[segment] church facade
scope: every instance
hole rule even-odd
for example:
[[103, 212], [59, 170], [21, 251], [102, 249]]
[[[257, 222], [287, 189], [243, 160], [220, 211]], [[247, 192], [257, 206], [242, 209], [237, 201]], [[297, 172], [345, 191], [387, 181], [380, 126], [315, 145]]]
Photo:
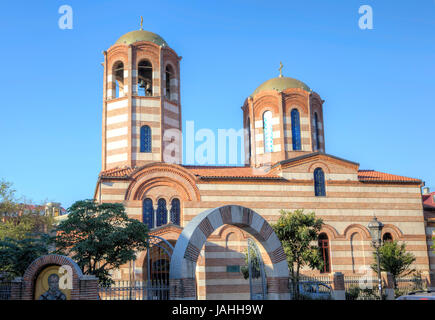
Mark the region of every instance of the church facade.
[[[164, 238], [175, 246], [181, 233], [197, 215], [211, 209], [233, 205], [249, 208], [271, 224], [279, 218], [281, 209], [290, 210], [302, 209], [306, 212], [313, 212], [325, 221], [319, 239], [325, 265], [322, 271], [304, 270], [306, 274], [319, 275], [337, 272], [355, 276], [364, 274], [372, 262], [371, 240], [367, 225], [374, 215], [384, 224], [383, 238], [405, 241], [408, 249], [416, 256], [415, 268], [423, 272], [430, 272], [430, 240], [427, 236], [421, 194], [422, 180], [370, 170], [362, 170], [356, 162], [345, 160], [326, 153], [322, 98], [304, 83], [298, 80], [282, 76], [266, 81], [247, 97], [242, 107], [246, 166], [190, 166], [182, 164], [181, 133], [180, 56], [158, 35], [141, 29], [124, 35], [104, 53], [103, 119], [102, 126], [102, 167], [93, 197], [98, 201], [123, 203], [129, 216], [147, 224], [151, 234]], [[245, 263], [244, 252], [250, 232], [234, 223], [221, 226], [208, 235], [204, 247], [194, 249], [199, 252], [195, 271], [196, 298], [201, 299], [249, 299], [249, 282], [242, 277], [239, 267]], [[113, 277], [120, 279], [146, 280], [146, 255], [144, 251], [138, 254], [138, 259], [120, 269]]]

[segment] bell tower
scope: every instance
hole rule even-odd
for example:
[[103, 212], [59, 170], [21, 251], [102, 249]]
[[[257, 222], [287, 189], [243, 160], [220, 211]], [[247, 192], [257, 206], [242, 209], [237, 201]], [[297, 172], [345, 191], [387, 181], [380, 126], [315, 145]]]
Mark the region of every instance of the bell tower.
[[108, 50], [103, 52], [104, 56], [103, 114], [102, 121], [102, 170], [126, 167], [139, 167], [151, 162], [160, 162], [181, 163], [182, 159], [181, 132], [182, 128], [181, 117], [180, 90], [180, 57], [168, 45], [164, 39], [154, 33], [142, 30], [142, 21], [140, 30], [130, 32], [120, 37]]
[[279, 77], [273, 78], [263, 83], [246, 99], [242, 107], [245, 133], [245, 164], [255, 167], [269, 166], [281, 161], [297, 157], [306, 154], [316, 152], [325, 153], [325, 148], [323, 118], [323, 100], [304, 83], [296, 79], [282, 76], [282, 64], [281, 63]]

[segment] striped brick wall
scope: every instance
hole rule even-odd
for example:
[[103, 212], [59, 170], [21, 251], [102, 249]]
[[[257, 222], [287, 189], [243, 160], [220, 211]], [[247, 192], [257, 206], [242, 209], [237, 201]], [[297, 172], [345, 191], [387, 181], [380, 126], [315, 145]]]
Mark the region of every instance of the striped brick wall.
[[272, 223], [279, 219], [279, 209], [293, 210], [302, 209], [308, 212], [312, 211], [337, 233], [336, 238], [329, 231], [332, 265], [333, 272], [358, 273], [361, 266], [369, 266], [372, 260], [370, 241], [366, 236], [363, 240], [363, 231], [357, 229], [353, 231], [346, 229], [351, 225], [357, 225], [365, 228], [375, 213], [379, 220], [388, 225], [393, 225], [399, 229], [402, 234], [398, 236], [391, 230], [393, 238], [404, 241], [417, 257], [415, 267], [427, 271], [428, 267], [427, 247], [422, 212], [420, 190], [415, 186], [397, 186], [344, 182], [340, 185], [328, 185], [327, 192], [327, 197], [315, 197], [313, 183], [309, 182], [296, 185], [281, 185], [270, 183], [257, 184], [243, 183], [226, 184], [220, 183], [202, 183], [198, 185], [201, 195], [201, 203], [184, 203], [184, 225], [202, 211], [220, 206], [232, 204], [244, 206], [250, 208]]
[[[179, 93], [179, 58], [173, 50], [167, 47], [163, 48], [148, 42], [138, 42], [129, 47], [122, 45], [113, 45], [105, 54], [105, 66], [103, 114], [103, 147], [102, 154], [103, 170], [126, 166], [131, 167], [141, 166], [151, 162], [159, 162], [164, 161], [162, 153], [167, 143], [163, 141], [164, 134], [170, 129], [181, 130], [181, 111]], [[138, 95], [138, 63], [145, 59], [149, 61], [153, 67], [152, 76], [152, 96], [143, 97]], [[152, 130], [152, 153], [140, 152], [140, 128], [147, 124]], [[118, 97], [115, 96], [115, 82], [112, 68], [120, 61], [124, 64], [124, 81]], [[164, 69], [169, 62], [174, 68], [173, 78], [170, 82], [171, 88], [171, 96], [168, 100], [164, 94], [166, 90], [166, 76]], [[173, 156], [177, 159], [176, 163], [181, 163], [181, 140]]]

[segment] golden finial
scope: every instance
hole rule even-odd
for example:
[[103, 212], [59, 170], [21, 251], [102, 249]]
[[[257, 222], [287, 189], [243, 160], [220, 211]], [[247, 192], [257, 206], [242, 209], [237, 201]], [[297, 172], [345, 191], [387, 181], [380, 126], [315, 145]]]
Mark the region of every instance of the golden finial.
[[283, 77], [282, 73], [283, 65], [281, 61], [280, 64], [279, 70], [280, 74], [279, 77]]
[[141, 16], [140, 30], [143, 30], [143, 16]]

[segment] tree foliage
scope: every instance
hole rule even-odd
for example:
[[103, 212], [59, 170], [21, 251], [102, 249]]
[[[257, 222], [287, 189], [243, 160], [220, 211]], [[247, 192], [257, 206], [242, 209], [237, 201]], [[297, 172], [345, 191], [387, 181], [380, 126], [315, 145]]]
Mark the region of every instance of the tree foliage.
[[[258, 257], [256, 251], [250, 246], [244, 250], [244, 255], [245, 265], [241, 266], [241, 272], [245, 280], [249, 278], [249, 269], [251, 266], [251, 276], [254, 280], [255, 279], [259, 278], [261, 275], [261, 271], [260, 258], [262, 257]], [[249, 254], [248, 252], [249, 249]]]
[[54, 218], [49, 216], [41, 215], [41, 212], [44, 212], [44, 207], [40, 205], [32, 205], [29, 201], [21, 200], [20, 202], [16, 199], [14, 190], [11, 183], [1, 180], [0, 183], [0, 240], [7, 238], [22, 240], [26, 238], [34, 238], [35, 234], [48, 233], [51, 229], [54, 222]]
[[6, 181], [2, 179], [1, 181], [0, 179], [0, 216], [7, 216], [12, 214], [16, 212], [17, 210], [17, 205], [15, 197], [15, 191], [12, 187], [12, 183]]
[[47, 243], [47, 236], [45, 235], [38, 238], [30, 238], [20, 239], [6, 238], [0, 241], [0, 273], [11, 279], [17, 276], [22, 276], [27, 268], [34, 260], [43, 255], [48, 254]]
[[[405, 276], [410, 274], [416, 270], [411, 268], [411, 264], [417, 259], [412, 253], [406, 251], [406, 243], [399, 244], [398, 241], [386, 241], [380, 246], [379, 250], [380, 270], [386, 272], [388, 272], [392, 274], [395, 287], [397, 287], [396, 279], [400, 276]], [[375, 262], [370, 266], [377, 274], [378, 270], [377, 259], [376, 251], [374, 251], [373, 256]]]
[[272, 226], [277, 236], [281, 242], [284, 250], [286, 254], [288, 266], [290, 271], [294, 296], [298, 298], [298, 286], [300, 269], [306, 265], [312, 269], [321, 269], [323, 266], [323, 260], [317, 245], [318, 236], [323, 224], [322, 219], [315, 218], [315, 212], [306, 213], [302, 210], [289, 211], [281, 210], [281, 215], [277, 222]]
[[85, 274], [91, 274], [97, 276], [102, 284], [108, 284], [112, 282], [109, 272], [110, 270], [119, 268], [122, 264], [135, 259], [135, 252], [146, 249], [147, 243], [147, 227], [142, 223], [135, 219], [129, 219], [122, 204], [108, 203], [99, 204], [92, 200], [76, 201], [68, 210], [69, 213], [68, 218], [60, 223], [57, 228], [57, 235], [53, 238], [58, 253], [71, 256], [78, 264]]

